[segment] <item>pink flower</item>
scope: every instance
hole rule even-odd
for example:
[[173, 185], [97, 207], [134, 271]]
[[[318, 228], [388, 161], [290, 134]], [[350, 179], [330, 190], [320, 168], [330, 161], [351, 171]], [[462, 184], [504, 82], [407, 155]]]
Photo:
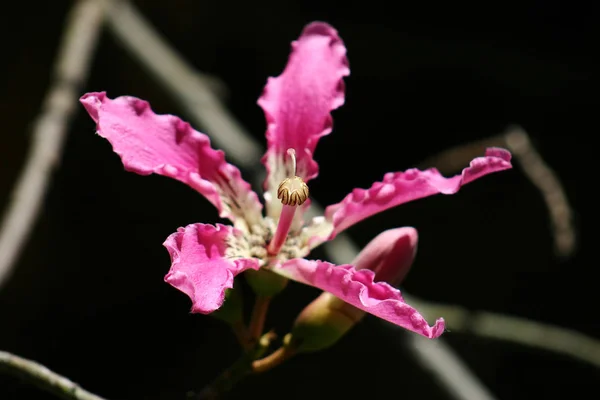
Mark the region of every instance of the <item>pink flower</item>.
[[344, 77], [350, 74], [344, 44], [334, 29], [325, 23], [315, 22], [306, 26], [298, 40], [292, 43], [292, 51], [284, 72], [278, 78], [270, 78], [258, 103], [265, 113], [268, 126], [266, 134], [268, 149], [262, 160], [268, 170], [264, 195], [266, 211], [264, 217], [258, 196], [242, 178], [239, 169], [225, 161], [224, 152], [211, 148], [209, 138], [175, 116], [155, 114], [144, 100], [125, 96], [111, 100], [102, 92], [85, 94], [80, 100], [97, 124], [97, 134], [109, 140], [127, 170], [144, 175], [154, 173], [177, 179], [195, 189], [215, 205], [221, 217], [229, 219], [234, 226], [193, 224], [180, 228], [163, 243], [171, 255], [172, 265], [164, 280], [191, 297], [194, 312], [211, 313], [222, 305], [226, 288], [232, 288], [234, 276], [246, 270], [263, 268], [332, 293], [358, 308], [428, 337], [438, 337], [443, 330], [443, 320], [438, 320], [433, 328], [423, 324], [423, 317], [403, 301], [397, 290], [386, 284], [373, 282], [373, 273], [358, 271], [349, 265], [338, 266], [325, 262], [304, 260], [312, 249], [365, 218], [400, 204], [439, 193], [450, 194], [457, 192], [461, 186], [489, 173], [511, 168], [509, 152], [500, 148], [488, 149], [485, 156], [477, 158], [457, 176], [445, 178], [435, 169], [390, 173], [367, 189], [356, 189], [341, 201], [326, 208], [324, 215], [307, 222], [302, 216], [309, 205], [307, 183], [318, 175], [318, 166], [313, 157], [318, 140], [332, 131], [331, 111], [344, 103]]

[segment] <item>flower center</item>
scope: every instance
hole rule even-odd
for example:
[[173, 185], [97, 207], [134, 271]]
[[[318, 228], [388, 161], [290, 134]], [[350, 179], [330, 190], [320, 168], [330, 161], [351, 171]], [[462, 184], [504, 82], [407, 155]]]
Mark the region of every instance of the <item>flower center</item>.
[[288, 149], [287, 153], [290, 158], [292, 166], [293, 176], [285, 179], [281, 182], [277, 190], [277, 198], [281, 201], [283, 205], [274, 237], [269, 244], [267, 248], [269, 255], [276, 255], [280, 251], [290, 229], [297, 206], [301, 205], [308, 199], [309, 195], [308, 185], [297, 175], [295, 149]]

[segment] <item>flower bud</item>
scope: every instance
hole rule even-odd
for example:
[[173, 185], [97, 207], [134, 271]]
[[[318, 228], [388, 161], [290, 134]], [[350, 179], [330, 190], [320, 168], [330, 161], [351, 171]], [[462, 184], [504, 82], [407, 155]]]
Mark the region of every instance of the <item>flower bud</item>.
[[339, 299], [330, 293], [324, 292], [306, 307], [300, 314], [296, 320], [291, 333], [291, 339], [297, 351], [308, 352], [321, 350], [329, 347], [335, 343], [363, 317], [365, 313]]
[[402, 282], [409, 271], [417, 251], [418, 235], [416, 229], [409, 227], [405, 227], [387, 230], [383, 232], [376, 237], [361, 251], [352, 263], [357, 270], [365, 268], [372, 270], [375, 274], [376, 281], [381, 282], [386, 282], [393, 286], [397, 286]]
[[[304, 309], [295, 321], [290, 340], [296, 351], [305, 352], [318, 351], [329, 347], [335, 343], [349, 331], [365, 315], [365, 311], [360, 310], [329, 293], [324, 292]], [[372, 240], [359, 254], [352, 263], [357, 270], [366, 268], [372, 270], [375, 274], [375, 281], [385, 281], [393, 285], [397, 285], [404, 279], [415, 257], [418, 239], [417, 231], [413, 228], [405, 227], [385, 231]]]

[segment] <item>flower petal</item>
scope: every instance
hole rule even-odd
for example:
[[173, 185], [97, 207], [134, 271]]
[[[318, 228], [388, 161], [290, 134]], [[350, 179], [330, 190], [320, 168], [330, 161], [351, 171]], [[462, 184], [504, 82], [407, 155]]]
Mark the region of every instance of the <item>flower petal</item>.
[[438, 319], [434, 326], [430, 327], [422, 315], [403, 300], [400, 291], [383, 282], [377, 283], [373, 282], [375, 275], [373, 271], [367, 269], [357, 270], [352, 265], [345, 265], [337, 266], [327, 262], [302, 259], [292, 259], [277, 268], [277, 272], [297, 281], [313, 286], [328, 292], [357, 308], [400, 326], [429, 338], [436, 338], [443, 333], [445, 324], [442, 318]]
[[312, 158], [319, 138], [330, 133], [332, 129], [332, 120], [330, 112], [344, 103], [344, 83], [342, 78], [349, 75], [349, 70], [345, 47], [336, 30], [326, 23], [314, 22], [305, 27], [299, 39], [292, 43], [292, 50], [286, 68], [280, 76], [269, 79], [263, 93], [258, 102], [264, 111], [268, 125], [266, 134], [268, 149], [262, 160], [266, 167], [268, 175], [265, 184], [268, 215], [278, 217], [282, 206], [276, 199], [275, 191], [282, 180], [293, 174], [291, 164], [286, 161], [286, 151], [290, 148], [295, 149], [297, 161], [297, 175], [307, 181], [318, 175], [318, 165]]
[[470, 166], [464, 169], [461, 174], [448, 178], [444, 177], [434, 168], [423, 171], [416, 169], [410, 169], [404, 172], [390, 173], [386, 174], [382, 182], [377, 182], [368, 189], [356, 189], [348, 195], [339, 203], [327, 207], [325, 211], [325, 219], [319, 219], [314, 223], [325, 224], [320, 229], [314, 228], [306, 230], [312, 232], [331, 232], [328, 237], [309, 238], [312, 248], [323, 241], [333, 239], [337, 234], [358, 222], [370, 216], [401, 204], [440, 193], [445, 194], [454, 194], [464, 185], [488, 174], [512, 168], [510, 161], [511, 155], [507, 150], [496, 148], [487, 148], [485, 157], [479, 157], [471, 161]]
[[172, 264], [169, 272], [165, 277], [165, 281], [189, 296], [192, 301], [192, 312], [206, 314], [210, 313], [218, 309], [223, 303], [225, 295], [225, 290], [233, 287], [234, 276], [248, 269], [259, 269], [259, 260], [251, 258], [231, 258], [226, 254], [229, 247], [228, 241], [234, 236], [241, 236], [242, 232], [232, 227], [219, 224], [215, 226], [204, 224], [191, 224], [170, 235], [163, 244], [170, 253]]
[[224, 152], [211, 149], [209, 137], [196, 131], [187, 123], [172, 115], [158, 115], [153, 112], [147, 102], [133, 97], [125, 96], [110, 100], [104, 92], [86, 93], [80, 100], [96, 123], [98, 134], [108, 140], [112, 145], [114, 150], [121, 158], [126, 170], [143, 175], [154, 173], [174, 178], [187, 184], [198, 191], [217, 207], [220, 216], [229, 219], [239, 227], [245, 229], [245, 225], [251, 225], [260, 222], [262, 205], [248, 183], [243, 180], [238, 169], [225, 161]]

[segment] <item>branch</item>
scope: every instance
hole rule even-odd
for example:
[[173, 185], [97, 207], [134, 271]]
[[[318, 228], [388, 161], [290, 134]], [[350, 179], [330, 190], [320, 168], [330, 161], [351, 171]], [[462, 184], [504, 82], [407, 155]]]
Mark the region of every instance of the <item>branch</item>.
[[68, 400], [105, 400], [105, 399], [87, 391], [68, 379], [50, 370], [44, 366], [38, 363], [12, 354], [4, 351], [0, 351], [0, 371], [5, 370], [11, 374], [22, 378], [34, 384], [40, 388]]
[[460, 306], [432, 303], [421, 300], [409, 299], [410, 302], [424, 314], [430, 316], [444, 315], [449, 331], [462, 332], [532, 347], [570, 356], [577, 360], [586, 362], [600, 368], [600, 342], [579, 332], [523, 318], [483, 311], [471, 311]]
[[418, 363], [425, 369], [430, 371], [453, 398], [460, 399], [485, 400], [493, 400], [497, 398], [479, 380], [455, 351], [444, 341], [438, 339], [432, 340], [413, 334], [409, 334], [410, 349], [413, 351]]
[[215, 93], [215, 87], [219, 87], [215, 80], [196, 72], [151, 25], [129, 1], [114, 2], [108, 11], [107, 21], [109, 29], [116, 38], [140, 63], [172, 96], [182, 109], [185, 115], [197, 125], [210, 132], [219, 132], [210, 138], [219, 148], [228, 149], [229, 156], [238, 161], [240, 166], [250, 166], [263, 155], [260, 146], [247, 135], [237, 135], [244, 130], [236, 119], [228, 112]]
[[[493, 394], [479, 379], [476, 375], [452, 348], [441, 338], [430, 340], [403, 330], [409, 343], [408, 349], [412, 351], [418, 363], [431, 372], [439, 382], [454, 399], [461, 400], [495, 400], [496, 398]], [[325, 250], [328, 256], [337, 264], [349, 264], [358, 254], [359, 250], [346, 234], [342, 233], [334, 241], [326, 243]], [[410, 303], [418, 307], [417, 303], [423, 301], [408, 295], [403, 290], [403, 297]], [[315, 204], [314, 200], [311, 206]]]
[[564, 189], [557, 175], [544, 161], [531, 142], [529, 135], [520, 126], [512, 126], [505, 133], [489, 138], [448, 149], [420, 163], [423, 168], [434, 166], [445, 174], [451, 174], [458, 171], [471, 160], [480, 155], [485, 148], [493, 146], [500, 147], [505, 147], [509, 149], [525, 174], [541, 193], [547, 206], [551, 221], [555, 253], [560, 257], [570, 257], [576, 249], [576, 235], [573, 220], [573, 213]]
[[[134, 6], [128, 3], [123, 3], [109, 11], [108, 21], [112, 32], [164, 86], [183, 106], [184, 110], [193, 123], [204, 127], [213, 134], [212, 138], [239, 166], [252, 169], [264, 151], [211, 91], [210, 85], [205, 84], [181, 56], [169, 48], [165, 42]], [[450, 348], [439, 340], [416, 343], [410, 347], [420, 362], [434, 373], [456, 399], [463, 400], [493, 400], [494, 396], [489, 391]], [[327, 244], [326, 249], [334, 262], [343, 263], [351, 261], [358, 252], [356, 247], [350, 240], [347, 235], [342, 233], [336, 237], [335, 241]], [[309, 214], [315, 215], [324, 211], [313, 198]], [[260, 185], [261, 177], [256, 174], [253, 179]], [[407, 335], [408, 339], [414, 341], [416, 335]], [[344, 254], [334, 250], [343, 248]]]
[[48, 189], [52, 172], [58, 165], [69, 122], [72, 118], [77, 102], [78, 93], [89, 72], [91, 59], [95, 48], [103, 18], [104, 0], [78, 0], [74, 5], [70, 13], [59, 49], [54, 70], [54, 78], [43, 104], [41, 113], [33, 124], [32, 141], [24, 166], [13, 190], [9, 204], [2, 219], [0, 227], [0, 288], [9, 278], [32, 229]]

